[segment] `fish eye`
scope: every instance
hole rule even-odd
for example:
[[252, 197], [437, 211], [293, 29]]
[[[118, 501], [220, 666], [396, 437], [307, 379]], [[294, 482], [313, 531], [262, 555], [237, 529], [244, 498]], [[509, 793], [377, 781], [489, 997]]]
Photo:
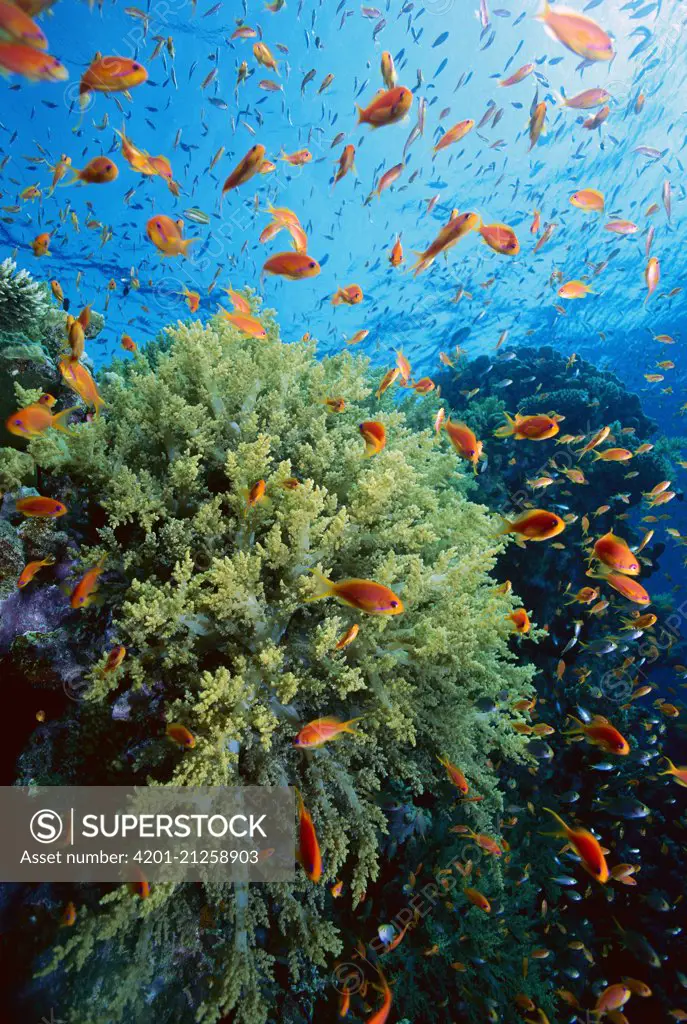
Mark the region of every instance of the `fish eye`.
[[140, 65], [139, 65], [135, 63], [132, 66], [132, 70], [135, 71], [136, 71], [140, 69]]
[[310, 269], [314, 269], [316, 264], [315, 263], [313, 260], [311, 263], [310, 261], [309, 267]]
[[399, 602], [394, 600], [390, 602], [390, 607], [394, 608], [398, 607]]

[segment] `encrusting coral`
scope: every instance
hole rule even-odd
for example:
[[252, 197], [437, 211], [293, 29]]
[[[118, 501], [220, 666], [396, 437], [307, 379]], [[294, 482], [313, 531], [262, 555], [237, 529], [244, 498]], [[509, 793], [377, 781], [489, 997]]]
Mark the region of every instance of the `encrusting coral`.
[[[471, 479], [443, 438], [409, 427], [402, 412], [376, 403], [366, 361], [345, 353], [318, 362], [313, 342], [281, 343], [272, 314], [262, 311], [266, 340], [249, 340], [220, 318], [168, 328], [168, 349], [155, 349], [154, 366], [140, 350], [129, 364], [117, 363], [103, 375], [104, 414], [31, 440], [27, 450], [41, 470], [41, 493], [63, 500], [69, 510], [58, 526], [71, 537], [74, 579], [105, 556], [99, 603], [72, 613], [74, 656], [85, 661], [95, 647], [103, 653], [84, 666], [84, 701], [73, 705], [65, 720], [40, 726], [20, 763], [22, 781], [51, 784], [297, 785], [312, 816], [324, 859], [323, 883], [314, 885], [298, 867], [294, 884], [154, 887], [144, 902], [124, 889], [76, 893], [77, 920], [42, 960], [52, 992], [61, 991], [60, 1015], [80, 1024], [112, 1024], [120, 1020], [215, 1021], [227, 1013], [243, 1024], [308, 1020], [316, 1003], [332, 1006], [336, 995], [325, 970], [355, 937], [338, 924], [339, 904], [355, 919], [379, 875], [388, 823], [383, 797], [394, 784], [432, 802], [432, 813], [446, 825], [453, 797], [438, 755], [458, 764], [479, 801], [470, 810], [472, 827], [495, 834], [503, 800], [494, 760], [526, 760], [525, 741], [513, 728], [512, 700], [530, 695], [532, 670], [519, 664], [511, 647], [513, 595], [503, 595], [489, 574], [504, 543], [497, 518], [465, 497]], [[391, 587], [404, 601], [400, 616], [368, 615], [330, 600], [307, 602], [314, 595], [313, 568], [336, 580], [359, 576]], [[292, 745], [303, 723], [327, 715], [362, 718], [357, 734], [308, 754]], [[358, 422], [381, 417], [389, 443], [366, 459]], [[165, 721], [182, 722], [195, 736], [195, 749], [181, 751], [165, 737]], [[102, 674], [112, 644], [125, 644], [128, 654], [116, 673]], [[335, 644], [354, 622], [359, 636], [343, 651]], [[344, 897], [335, 903], [327, 889], [338, 877], [344, 881]], [[264, 479], [265, 500], [248, 499], [251, 487]], [[327, 397], [344, 398], [344, 412], [331, 412]]]

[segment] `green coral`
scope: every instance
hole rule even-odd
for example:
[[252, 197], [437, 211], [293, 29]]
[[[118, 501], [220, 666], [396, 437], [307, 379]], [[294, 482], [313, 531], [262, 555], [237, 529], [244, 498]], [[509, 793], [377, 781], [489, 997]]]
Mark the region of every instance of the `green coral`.
[[34, 475], [34, 462], [30, 456], [13, 448], [0, 448], [0, 492], [16, 490], [20, 487], [31, 482]]
[[[527, 759], [504, 695], [530, 695], [532, 671], [516, 662], [507, 615], [516, 600], [499, 592], [489, 573], [505, 543], [490, 512], [465, 497], [473, 475], [431, 427], [416, 431], [397, 408], [376, 404], [366, 361], [346, 353], [317, 362], [312, 343], [281, 344], [272, 314], [265, 312], [266, 340], [255, 343], [221, 320], [168, 328], [169, 345], [106, 374], [107, 415], [74, 427], [67, 438], [53, 431], [31, 442], [28, 449], [57, 497], [69, 478], [71, 518], [87, 502], [91, 523], [74, 523], [87, 539], [80, 555], [84, 567], [107, 555], [106, 608], [78, 613], [92, 630], [112, 628], [129, 653], [118, 674], [105, 677], [96, 664], [88, 676], [87, 701], [74, 712], [87, 737], [70, 728], [56, 734], [52, 758], [65, 782], [300, 786], [322, 846], [325, 884], [313, 885], [300, 870], [293, 885], [241, 886], [156, 888], [144, 904], [119, 891], [84, 909], [72, 934], [55, 947], [49, 967], [62, 966], [57, 985], [72, 985], [70, 1021], [88, 1024], [133, 1020], [192, 1021], [187, 992], [201, 1022], [229, 1013], [241, 1024], [303, 1019], [284, 1000], [319, 999], [331, 961], [351, 939], [327, 888], [339, 876], [345, 878], [350, 915], [379, 876], [388, 824], [382, 796], [395, 779], [415, 799], [429, 798], [447, 784], [436, 755], [447, 755], [484, 799], [474, 810], [475, 826], [495, 833], [503, 802], [494, 760]], [[330, 600], [313, 602], [312, 568], [338, 579], [355, 576], [373, 579], [399, 593], [406, 610], [399, 616], [368, 616]], [[292, 744], [300, 725], [325, 714], [362, 718], [360, 734], [306, 756]], [[365, 460], [358, 422], [379, 416], [385, 423], [389, 444], [379, 455]], [[197, 736], [195, 749], [177, 753], [163, 736], [163, 719], [181, 721]], [[43, 783], [54, 778], [35, 748], [24, 755], [25, 774]], [[214, 941], [198, 935], [200, 907], [210, 907]], [[113, 720], [112, 705], [125, 694], [133, 707], [129, 721]], [[345, 651], [335, 651], [337, 639], [356, 621], [361, 633]], [[260, 478], [266, 482], [266, 499], [249, 506], [246, 493]], [[346, 400], [344, 414], [331, 413], [322, 399], [333, 394]], [[484, 714], [476, 704], [487, 699], [502, 703], [498, 714]], [[490, 944], [502, 941], [495, 924]], [[99, 971], [95, 953], [108, 961]]]
[[50, 307], [49, 293], [45, 285], [34, 281], [30, 273], [24, 269], [17, 271], [16, 263], [7, 257], [0, 265], [0, 334], [24, 333], [32, 335], [39, 330]]

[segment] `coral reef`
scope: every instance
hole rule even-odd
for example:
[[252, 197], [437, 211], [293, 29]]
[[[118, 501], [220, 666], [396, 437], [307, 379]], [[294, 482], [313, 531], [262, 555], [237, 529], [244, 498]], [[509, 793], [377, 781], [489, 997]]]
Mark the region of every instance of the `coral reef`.
[[[56, 644], [63, 656], [49, 661], [64, 690], [74, 690], [75, 666], [81, 671], [80, 699], [36, 729], [19, 763], [20, 781], [43, 783], [297, 784], [312, 815], [324, 856], [324, 884], [315, 885], [299, 872], [293, 885], [154, 887], [147, 901], [97, 886], [71, 896], [80, 908], [73, 932], [57, 934], [57, 912], [39, 914], [24, 939], [39, 959], [62, 1015], [75, 1024], [113, 1024], [124, 1019], [215, 1022], [224, 1014], [243, 1024], [309, 1020], [319, 1013], [335, 1014], [336, 994], [326, 970], [374, 920], [394, 864], [402, 875], [421, 845], [416, 828], [398, 830], [389, 800], [402, 791], [410, 818], [422, 815], [432, 856], [453, 819], [453, 791], [437, 756], [458, 763], [478, 801], [465, 806], [471, 827], [498, 836], [504, 798], [496, 765], [527, 761], [526, 740], [514, 730], [513, 698], [531, 695], [532, 669], [518, 664], [507, 614], [517, 599], [500, 591], [490, 573], [505, 545], [495, 517], [466, 497], [473, 479], [431, 429], [414, 430], [401, 411], [373, 399], [375, 384], [363, 359], [344, 354], [318, 362], [313, 343], [281, 344], [272, 314], [262, 311], [268, 338], [256, 343], [220, 319], [168, 328], [168, 343], [104, 373], [105, 414], [72, 426], [68, 437], [51, 430], [27, 446], [40, 474], [41, 490], [69, 506], [52, 544], [69, 581], [105, 557], [99, 604], [73, 612], [58, 587], [36, 580], [30, 588], [46, 588], [59, 613], [37, 632], [18, 625], [3, 665], [19, 686], [30, 687], [44, 652]], [[368, 616], [330, 600], [313, 602], [312, 568], [338, 579], [360, 575], [391, 587], [403, 598], [403, 615]], [[359, 734], [308, 756], [292, 745], [300, 725], [324, 714], [362, 718]], [[506, 935], [497, 917], [482, 921], [474, 954], [497, 959]], [[384, 420], [389, 444], [366, 460], [357, 423], [379, 416]], [[196, 738], [195, 749], [180, 752], [164, 736], [168, 720], [183, 722]], [[504, 887], [500, 866], [484, 864], [482, 883], [496, 900]], [[100, 671], [114, 642], [127, 646], [127, 658], [113, 676]], [[356, 641], [340, 652], [336, 642], [355, 621], [361, 626]], [[498, 1003], [501, 975], [497, 972], [483, 988]], [[344, 898], [334, 901], [327, 890], [337, 877], [344, 882]], [[265, 480], [265, 500], [247, 500], [256, 481]], [[468, 905], [461, 893], [447, 931]], [[333, 412], [324, 399], [343, 397], [344, 412]], [[455, 935], [445, 950], [455, 955]], [[3, 514], [17, 524], [10, 505]]]
[[[17, 271], [15, 262], [7, 258], [0, 266], [0, 423], [4, 421], [17, 404], [26, 404], [32, 399], [27, 395], [25, 403], [21, 401], [22, 392], [34, 392], [34, 396], [48, 391], [56, 396], [66, 392], [56, 365], [56, 359], [65, 347], [65, 313], [53, 304], [49, 289], [45, 284], [34, 281], [30, 273], [24, 269]], [[0, 487], [4, 486], [5, 472], [17, 471], [20, 464], [4, 451], [0, 455]], [[99, 313], [92, 310], [90, 323], [86, 331], [86, 339], [95, 339], [104, 327], [104, 317]], [[13, 437], [4, 437], [4, 444], [18, 447]], [[22, 476], [23, 481], [29, 475], [25, 472]]]

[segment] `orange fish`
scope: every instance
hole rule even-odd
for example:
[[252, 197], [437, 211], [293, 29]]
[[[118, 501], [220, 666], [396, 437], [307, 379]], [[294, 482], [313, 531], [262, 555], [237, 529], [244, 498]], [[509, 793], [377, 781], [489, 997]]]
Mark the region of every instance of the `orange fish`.
[[599, 842], [589, 831], [583, 828], [572, 829], [554, 812], [547, 807], [542, 808], [552, 815], [560, 827], [556, 832], [550, 834], [566, 838], [568, 845], [577, 853], [585, 870], [599, 882], [604, 883], [609, 879], [609, 872], [604, 855]]
[[79, 90], [80, 103], [83, 108], [87, 104], [89, 92], [101, 92], [106, 93], [126, 91], [146, 81], [148, 77], [146, 69], [138, 62], [129, 58], [117, 56], [97, 56], [81, 78]]
[[529, 617], [525, 609], [521, 608], [515, 610], [506, 617], [513, 622], [516, 632], [520, 634], [525, 634], [530, 631], [531, 625]]
[[138, 867], [132, 867], [131, 872], [133, 879], [129, 884], [130, 891], [142, 900], [148, 899], [150, 892], [150, 884]]
[[278, 74], [277, 62], [266, 44], [260, 41], [253, 45], [253, 53], [258, 63]]
[[450, 782], [464, 795], [468, 792], [469, 788], [468, 783], [462, 771], [448, 760], [448, 758], [437, 756], [437, 760], [445, 769]]
[[105, 557], [103, 556], [98, 564], [84, 574], [76, 585], [70, 597], [70, 604], [73, 609], [86, 608], [92, 603], [94, 594], [98, 586], [99, 578], [103, 571], [104, 567]]
[[450, 829], [451, 832], [460, 833], [463, 838], [470, 838], [474, 840], [478, 846], [486, 852], [494, 856], [499, 857], [502, 855], [503, 851], [495, 839], [485, 834], [476, 833], [472, 828], [464, 825], [458, 825]]
[[624, 629], [629, 630], [641, 629], [642, 630], [650, 628], [657, 622], [657, 616], [652, 613], [647, 613], [643, 615], [639, 615], [639, 613], [632, 613], [637, 617], [628, 619], [624, 618], [621, 619]]
[[224, 319], [242, 333], [253, 338], [263, 339], [267, 337], [267, 333], [260, 320], [251, 315], [238, 312], [228, 312], [220, 308], [220, 312]]
[[400, 265], [404, 260], [402, 244], [401, 243], [400, 236], [398, 236], [395, 242], [389, 257], [389, 262], [395, 267]]
[[638, 560], [624, 540], [609, 531], [595, 542], [593, 550], [600, 562], [619, 573], [631, 576], [639, 575], [640, 569]]
[[256, 144], [250, 149], [226, 179], [223, 186], [221, 196], [222, 199], [227, 192], [236, 188], [247, 182], [258, 172], [265, 157], [265, 147], [260, 144]]
[[4, 0], [0, 0], [0, 32], [16, 44], [22, 44], [37, 50], [46, 50], [48, 45], [46, 37], [40, 28], [19, 5], [15, 5]]
[[282, 160], [294, 166], [301, 166], [312, 161], [312, 153], [306, 148], [298, 150], [291, 154], [287, 154], [283, 149], [280, 158]]
[[647, 605], [651, 603], [651, 598], [645, 589], [640, 585], [638, 581], [617, 573], [611, 573], [604, 576], [604, 581], [624, 597], [634, 603], [642, 605]]
[[266, 481], [260, 478], [246, 493], [246, 504], [247, 508], [253, 508], [265, 497], [266, 487]]
[[238, 292], [234, 290], [230, 286], [223, 289], [228, 295], [233, 305], [235, 310], [242, 313], [251, 314], [252, 310], [250, 304], [247, 299]]
[[472, 230], [478, 230], [482, 219], [475, 213], [458, 214], [456, 210], [449, 221], [440, 231], [428, 248], [422, 252], [416, 253], [418, 258], [412, 269], [415, 276], [427, 269], [442, 252], [446, 252], [455, 245]]
[[417, 393], [415, 394], [424, 395], [433, 391], [436, 386], [434, 381], [428, 377], [423, 377], [416, 381], [409, 384], [409, 387]]
[[322, 873], [321, 853], [312, 818], [305, 806], [300, 793], [296, 788], [299, 816], [299, 830], [298, 859], [309, 879], [315, 883], [320, 881]]
[[294, 251], [279, 252], [266, 260], [261, 272], [284, 277], [290, 280], [296, 281], [317, 276], [320, 272], [320, 264], [307, 254]]
[[349, 606], [372, 615], [399, 615], [405, 610], [401, 599], [387, 587], [374, 581], [355, 578], [334, 582], [315, 570], [311, 570], [316, 579], [317, 587], [316, 592], [305, 600], [310, 601], [333, 597]]
[[532, 415], [522, 415], [517, 412], [514, 420], [509, 414], [504, 412], [507, 421], [507, 425], [497, 429], [494, 435], [498, 437], [507, 437], [512, 436], [517, 440], [528, 440], [539, 441], [551, 438], [559, 432], [559, 422], [565, 418], [563, 416], [538, 414]]
[[463, 891], [470, 902], [476, 907], [486, 913], [491, 913], [491, 905], [488, 899], [477, 889], [470, 887], [466, 887]]
[[338, 288], [332, 299], [332, 305], [337, 306], [342, 304], [351, 305], [359, 304], [363, 299], [363, 292], [359, 285], [353, 284], [342, 288]]
[[61, 920], [61, 926], [66, 927], [70, 927], [74, 925], [77, 916], [77, 912], [75, 904], [69, 901], [64, 909]]
[[73, 176], [71, 180], [65, 184], [71, 184], [76, 181], [80, 181], [86, 184], [99, 184], [112, 182], [118, 177], [119, 171], [117, 165], [106, 156], [98, 156], [89, 161], [87, 165], [81, 170], [71, 167], [70, 170]]
[[294, 742], [294, 746], [305, 748], [314, 748], [319, 747], [345, 733], [353, 735], [359, 735], [356, 730], [349, 727], [362, 719], [360, 717], [342, 722], [334, 717], [325, 717], [312, 721], [302, 728]]
[[358, 112], [358, 124], [365, 123], [375, 128], [395, 123], [401, 120], [408, 114], [413, 102], [413, 93], [408, 89], [401, 86], [396, 86], [376, 96], [365, 109], [356, 104]]
[[38, 496], [34, 496], [20, 499], [15, 502], [16, 510], [22, 514], [30, 518], [57, 518], [63, 516], [67, 511], [66, 506], [60, 502], [48, 497]]
[[37, 258], [51, 254], [48, 247], [49, 247], [51, 235], [48, 231], [35, 236], [37, 237], [30, 243], [34, 254]]
[[345, 339], [345, 343], [349, 345], [357, 344], [363, 341], [370, 334], [369, 330], [361, 329], [353, 334], [350, 338]]
[[[530, 141], [529, 152], [536, 145], [544, 129], [544, 125], [547, 111], [546, 103], [543, 101], [536, 104], [531, 114], [529, 122], [529, 135]], [[543, 235], [540, 243], [544, 239]]]
[[474, 126], [474, 120], [468, 119], [459, 122], [443, 134], [433, 149], [434, 156], [438, 152], [463, 139], [470, 131]]
[[547, 33], [573, 52], [590, 62], [611, 60], [614, 55], [612, 41], [606, 32], [590, 17], [564, 6], [550, 6], [548, 0], [544, 0], [543, 11], [535, 17], [544, 23]]
[[68, 408], [57, 414], [53, 415], [48, 404], [39, 401], [13, 413], [6, 421], [6, 429], [13, 435], [26, 438], [32, 438], [44, 435], [48, 429], [56, 429], [68, 434], [67, 422], [71, 414], [77, 411], [77, 407]]
[[19, 74], [29, 81], [36, 82], [42, 81], [49, 82], [65, 81], [69, 77], [67, 69], [54, 57], [37, 48], [12, 41], [0, 41], [0, 69], [9, 74]]
[[474, 473], [477, 474], [477, 465], [483, 454], [483, 442], [478, 441], [473, 431], [465, 424], [461, 422], [457, 423], [452, 422], [449, 418], [445, 423], [445, 428], [451, 443], [458, 455], [472, 464]]
[[619, 1010], [631, 997], [632, 993], [629, 987], [623, 983], [617, 983], [608, 986], [603, 990], [597, 999], [593, 1013], [597, 1016]]
[[195, 737], [183, 724], [177, 723], [171, 723], [166, 726], [166, 735], [180, 746], [189, 749], [193, 749], [197, 743]]
[[133, 352], [137, 351], [137, 346], [131, 337], [127, 334], [123, 334], [121, 338], [121, 347], [126, 351]]
[[107, 660], [103, 670], [106, 673], [112, 673], [121, 665], [127, 653], [127, 649], [122, 645], [117, 645], [109, 652]]
[[342, 650], [349, 646], [356, 638], [359, 632], [359, 625], [356, 623], [349, 628], [337, 642], [335, 646], [335, 650]]
[[42, 567], [53, 565], [56, 560], [54, 556], [47, 556], [43, 559], [29, 562], [24, 568], [21, 573], [17, 585], [21, 590], [29, 584], [40, 570]]
[[645, 303], [655, 290], [660, 280], [660, 265], [659, 260], [655, 257], [650, 257], [645, 268], [645, 279], [647, 287], [647, 294]]
[[334, 176], [333, 183], [334, 185], [340, 181], [352, 169], [356, 174], [355, 163], [355, 148], [352, 144], [348, 144], [344, 148], [338, 162], [338, 168]]
[[76, 362], [83, 356], [85, 349], [85, 334], [83, 324], [79, 319], [73, 320], [68, 316], [67, 321], [69, 326], [68, 331], [68, 341], [71, 352], [71, 361]]
[[369, 458], [383, 450], [386, 445], [386, 431], [384, 425], [378, 421], [364, 421], [359, 426], [359, 430], [365, 442], [365, 457]]
[[526, 512], [516, 520], [512, 522], [504, 518], [504, 527], [500, 532], [504, 534], [515, 533], [524, 541], [542, 541], [550, 539], [561, 533], [565, 528], [565, 523], [557, 514], [544, 510], [534, 509]]
[[386, 372], [375, 394], [379, 400], [386, 390], [396, 381], [401, 374], [401, 370], [397, 367], [396, 367]]
[[496, 252], [502, 255], [514, 256], [518, 254], [520, 250], [520, 245], [515, 231], [507, 225], [500, 223], [495, 223], [488, 225], [482, 224], [478, 231], [484, 242], [492, 249]]
[[397, 77], [395, 66], [392, 54], [388, 51], [384, 51], [381, 56], [381, 72], [384, 83], [387, 89], [391, 89], [396, 85]]
[[149, 219], [146, 225], [146, 235], [164, 257], [182, 255], [187, 257], [189, 247], [194, 243], [195, 239], [183, 239], [182, 235], [183, 221], [176, 221], [165, 215], [157, 214]]
[[86, 404], [94, 408], [96, 416], [100, 416], [100, 411], [106, 404], [100, 395], [95, 382], [87, 369], [82, 363], [71, 360], [67, 355], [58, 359], [58, 367], [66, 384], [79, 395]]
[[567, 716], [577, 723], [577, 727], [562, 735], [583, 735], [593, 744], [599, 747], [606, 752], [619, 755], [627, 755], [630, 750], [629, 744], [619, 731], [602, 716], [596, 714], [588, 724], [572, 715]]

